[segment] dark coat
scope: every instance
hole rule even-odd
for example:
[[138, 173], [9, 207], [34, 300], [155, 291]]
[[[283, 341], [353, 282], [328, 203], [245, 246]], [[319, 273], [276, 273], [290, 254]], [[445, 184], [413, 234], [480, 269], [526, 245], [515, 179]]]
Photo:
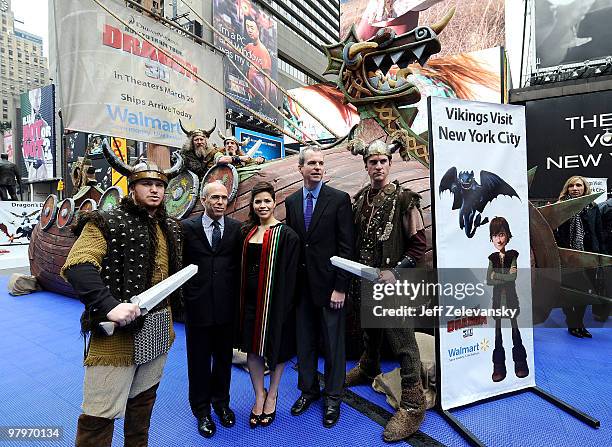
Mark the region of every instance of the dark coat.
[[[300, 243], [299, 237], [291, 228], [284, 224], [278, 224], [281, 230], [277, 244], [275, 248], [276, 253], [269, 267], [273, 274], [271, 283], [272, 287], [267, 312], [256, 320], [256, 331], [260, 331], [264, 323], [267, 329], [265, 334], [264, 355], [268, 368], [272, 370], [279, 363], [283, 363], [295, 356], [296, 351], [295, 344], [295, 308], [296, 298], [295, 291]], [[241, 293], [241, 304], [247, 299], [246, 294], [245, 273], [248, 267], [246, 258], [247, 248], [249, 241], [244, 239], [242, 265], [243, 273], [243, 287]], [[265, 290], [264, 284], [267, 278], [260, 276], [259, 289]], [[242, 346], [241, 349], [245, 352], [253, 352], [251, 346]], [[263, 312], [263, 301], [258, 301], [258, 312]], [[244, 315], [240, 315], [242, 324]], [[241, 335], [244, 329], [240, 327]]]
[[[579, 213], [584, 227], [584, 250], [596, 253], [605, 253], [605, 239], [603, 229], [601, 213], [598, 206], [594, 204], [589, 204]], [[555, 237], [559, 246], [566, 248], [570, 248], [570, 231], [571, 219], [559, 226], [555, 232]]]
[[303, 189], [301, 188], [285, 200], [286, 212], [286, 222], [299, 236], [301, 244], [301, 251], [298, 278], [298, 288], [303, 290], [305, 285], [309, 288], [311, 301], [317, 306], [329, 306], [332, 291], [346, 292], [350, 277], [349, 273], [332, 266], [330, 260], [331, 256], [338, 256], [349, 259], [353, 258], [354, 234], [350, 196], [346, 193], [335, 189], [324, 184], [321, 188], [308, 231], [304, 228]]
[[0, 159], [0, 185], [10, 185], [21, 184], [21, 178], [19, 170], [15, 164], [7, 160]]
[[214, 253], [209, 243], [203, 228], [201, 214], [181, 221], [183, 229], [184, 241], [183, 261], [185, 265], [194, 264], [198, 265], [198, 272], [183, 288], [183, 295], [185, 303], [185, 323], [194, 326], [203, 326], [220, 325], [235, 322], [237, 314], [240, 282], [241, 236], [239, 222], [225, 216], [223, 235], [218, 249]]
[[605, 249], [606, 247], [605, 253], [612, 256], [612, 197], [606, 201], [598, 205], [601, 215], [604, 237]]

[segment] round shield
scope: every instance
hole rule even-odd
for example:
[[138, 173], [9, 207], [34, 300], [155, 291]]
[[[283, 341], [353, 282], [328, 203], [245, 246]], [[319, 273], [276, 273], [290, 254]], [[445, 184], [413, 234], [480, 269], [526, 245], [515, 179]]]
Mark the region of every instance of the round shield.
[[58, 200], [56, 195], [50, 194], [44, 202], [40, 216], [40, 225], [43, 230], [49, 229], [55, 220], [57, 213], [57, 206]]
[[186, 171], [173, 178], [168, 185], [165, 192], [165, 206], [168, 215], [177, 219], [181, 219], [189, 214], [193, 208], [198, 198], [199, 182], [197, 175], [190, 171]]
[[[239, 176], [235, 167], [230, 164], [218, 164], [209, 169], [205, 175], [202, 182], [202, 188], [208, 183], [219, 181], [228, 189], [228, 203], [233, 201], [237, 194], [239, 183]], [[200, 194], [201, 196], [201, 189]]]
[[62, 228], [66, 226], [71, 222], [75, 212], [75, 206], [73, 198], [67, 198], [62, 201], [58, 204], [57, 223], [57, 227]]
[[92, 199], [90, 198], [85, 200], [81, 203], [81, 204], [78, 210], [80, 212], [87, 212], [91, 211], [96, 210], [98, 206], [96, 202]]
[[100, 199], [98, 204], [98, 208], [104, 211], [108, 211], [118, 206], [122, 197], [124, 196], [123, 192], [120, 188], [115, 186], [111, 186], [103, 193]]

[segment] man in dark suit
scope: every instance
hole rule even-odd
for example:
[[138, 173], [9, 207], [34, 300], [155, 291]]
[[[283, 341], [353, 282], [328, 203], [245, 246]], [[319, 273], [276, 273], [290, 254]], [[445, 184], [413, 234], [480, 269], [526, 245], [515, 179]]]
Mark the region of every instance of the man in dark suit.
[[19, 171], [16, 165], [8, 160], [8, 154], [0, 154], [0, 199], [4, 201], [12, 200], [17, 201], [18, 199], [16, 193], [15, 185], [19, 184], [21, 189], [21, 177]]
[[198, 421], [198, 430], [202, 436], [209, 438], [215, 434], [216, 427], [211, 415], [211, 403], [223, 427], [232, 427], [235, 423], [235, 416], [229, 405], [229, 396], [235, 316], [239, 293], [240, 263], [241, 249], [240, 222], [224, 216], [228, 201], [228, 191], [222, 183], [213, 182], [202, 187], [201, 198], [205, 211], [201, 216], [196, 216], [182, 221], [184, 236], [184, 264], [198, 264], [198, 272], [184, 287], [187, 356], [188, 360], [189, 398], [191, 408]]
[[304, 179], [304, 186], [285, 200], [287, 223], [300, 237], [302, 248], [300, 263], [302, 274], [298, 276], [301, 294], [298, 298], [296, 331], [298, 342], [297, 348], [299, 376], [298, 386], [302, 393], [291, 409], [291, 413], [296, 416], [305, 412], [312, 403], [320, 397], [317, 368], [319, 336], [323, 343], [325, 358], [324, 376], [325, 380], [323, 426], [330, 428], [337, 422], [340, 412], [340, 404], [345, 376], [345, 316], [344, 303], [350, 275], [331, 266], [330, 257], [335, 255], [351, 259], [354, 241], [350, 195], [323, 184], [324, 154], [316, 148], [306, 148], [299, 154], [298, 167]]

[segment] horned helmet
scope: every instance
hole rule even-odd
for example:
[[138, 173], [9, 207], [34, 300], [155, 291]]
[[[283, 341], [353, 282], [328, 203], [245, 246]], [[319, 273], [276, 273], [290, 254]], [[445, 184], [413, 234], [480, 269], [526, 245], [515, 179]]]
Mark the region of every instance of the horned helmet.
[[214, 131], [216, 127], [216, 119], [215, 119], [212, 127], [209, 131], [201, 128], [198, 128], [190, 130], [186, 129], [179, 118], [179, 123], [182, 130], [185, 134], [187, 136], [187, 140], [184, 145], [182, 149], [189, 150], [193, 150], [193, 138], [197, 136], [203, 136], [208, 139]]
[[228, 129], [227, 134], [224, 135], [221, 131], [218, 131], [218, 136], [223, 142], [224, 147], [227, 141], [231, 141], [235, 143], [238, 150], [240, 152], [240, 148], [245, 146], [250, 142], [250, 138], [248, 137], [241, 141], [239, 141], [236, 137], [232, 135], [231, 130]]
[[399, 129], [390, 135], [391, 143], [388, 143], [381, 140], [375, 140], [367, 144], [359, 138], [351, 138], [346, 148], [354, 155], [361, 155], [365, 163], [369, 157], [376, 155], [382, 155], [387, 156], [390, 160], [395, 152], [399, 151], [400, 156], [404, 161], [408, 161], [410, 157], [409, 153], [411, 136], [405, 129]]

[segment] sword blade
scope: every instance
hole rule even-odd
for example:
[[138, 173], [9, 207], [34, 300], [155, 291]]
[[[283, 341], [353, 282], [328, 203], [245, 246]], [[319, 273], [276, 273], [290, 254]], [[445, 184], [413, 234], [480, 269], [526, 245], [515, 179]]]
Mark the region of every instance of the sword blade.
[[379, 279], [380, 271], [378, 268], [375, 268], [350, 260], [338, 256], [334, 256], [330, 258], [330, 262], [335, 266], [350, 273], [373, 282], [377, 281]]
[[198, 265], [191, 264], [165, 279], [143, 292], [135, 296], [131, 300], [131, 302], [138, 305], [142, 309], [149, 311], [180, 287], [198, 272]]

